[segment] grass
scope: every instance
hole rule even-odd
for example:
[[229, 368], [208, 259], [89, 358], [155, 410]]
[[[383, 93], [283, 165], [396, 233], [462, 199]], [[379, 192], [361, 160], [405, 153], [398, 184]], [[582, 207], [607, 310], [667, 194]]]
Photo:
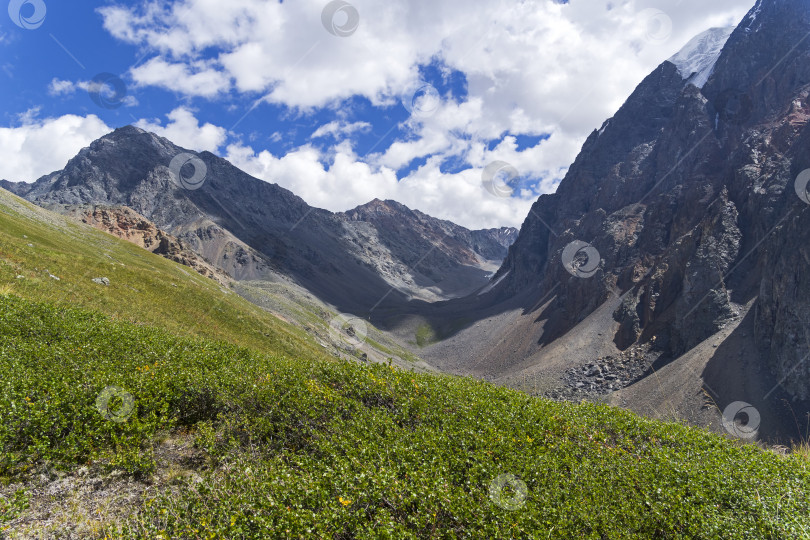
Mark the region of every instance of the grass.
[[[179, 335], [203, 337], [227, 341], [256, 350], [272, 350], [294, 355], [304, 350], [311, 355], [323, 354], [311, 336], [277, 318], [229, 290], [185, 267], [148, 252], [137, 246], [43, 210], [0, 189], [0, 292], [59, 304], [83, 306], [121, 320], [159, 326]], [[111, 284], [107, 287], [91, 282], [95, 277], [109, 277]]]
[[429, 345], [433, 343], [437, 340], [437, 336], [433, 328], [427, 323], [423, 323], [417, 328], [415, 336], [416, 338], [416, 344], [420, 347], [424, 347]]
[[810, 442], [806, 441], [802, 441], [792, 446], [791, 450], [792, 454], [802, 458], [806, 461], [810, 462]]
[[[292, 320], [309, 327], [310, 331], [328, 339], [330, 334], [329, 322], [340, 314], [311, 296], [306, 292], [283, 284], [260, 282], [239, 282], [235, 287], [239, 294], [256, 304], [278, 312], [283, 319]], [[366, 321], [366, 336], [362, 344], [375, 350], [382, 356], [390, 358], [403, 367], [420, 362], [417, 357]], [[357, 350], [354, 355], [359, 355], [362, 351]]]
[[11, 497], [7, 498], [0, 497], [0, 525], [5, 522], [7, 522], [20, 516], [29, 506], [30, 495], [23, 488], [15, 491]]
[[[154, 470], [154, 447], [165, 432], [189, 432], [208, 461], [199, 481], [176, 479], [179, 485], [146, 499], [128, 518], [105, 526], [108, 537], [143, 538], [445, 538], [806, 538], [810, 525], [810, 474], [806, 460], [782, 456], [681, 425], [652, 421], [606, 406], [555, 403], [469, 379], [414, 374], [388, 367], [281, 354], [261, 354], [223, 342], [174, 336], [164, 330], [110, 319], [100, 313], [0, 296], [0, 369], [6, 375], [0, 385], [0, 474], [17, 478], [42, 461], [65, 470], [88, 464], [144, 477]], [[134, 408], [122, 423], [100, 412], [96, 398], [111, 385], [133, 396]]]
[[[388, 366], [344, 362], [327, 355], [307, 336], [209, 280], [109, 236], [64, 221], [0, 193], [0, 420], [0, 486], [32, 483], [32, 473], [44, 468], [75, 474], [80, 467], [150, 481], [166, 441], [189, 440], [203, 460], [168, 471], [169, 484], [158, 484], [108, 518], [92, 521], [96, 538], [616, 538], [810, 538], [810, 469], [800, 455], [782, 456], [682, 425], [649, 420], [604, 405], [555, 403], [469, 379], [411, 373]], [[40, 496], [26, 486], [0, 496], [0, 534], [14, 534]], [[91, 277], [110, 277], [111, 287], [95, 285]]]

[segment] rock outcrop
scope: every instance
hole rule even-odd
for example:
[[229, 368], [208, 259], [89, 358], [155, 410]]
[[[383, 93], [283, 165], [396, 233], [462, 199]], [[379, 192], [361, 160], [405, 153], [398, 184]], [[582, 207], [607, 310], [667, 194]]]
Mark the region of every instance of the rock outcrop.
[[95, 205], [88, 206], [68, 206], [55, 209], [93, 227], [128, 241], [161, 256], [189, 267], [204, 276], [212, 279], [224, 285], [230, 281], [230, 277], [224, 272], [204, 260], [180, 240], [160, 229], [152, 222], [128, 207], [114, 207]]

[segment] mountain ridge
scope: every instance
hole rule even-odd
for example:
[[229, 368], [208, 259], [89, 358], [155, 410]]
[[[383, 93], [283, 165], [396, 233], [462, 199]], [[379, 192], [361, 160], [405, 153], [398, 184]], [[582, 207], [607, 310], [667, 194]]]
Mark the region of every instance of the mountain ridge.
[[[63, 170], [44, 176], [31, 184], [4, 182], [1, 186], [38, 204], [58, 210], [77, 205], [127, 206], [154, 222], [157, 226], [180, 239], [211, 264], [237, 279], [266, 279], [273, 281], [288, 277], [345, 311], [367, 311], [381, 301], [399, 305], [412, 298], [433, 301], [461, 295], [485, 285], [488, 277], [495, 269], [505, 253], [504, 243], [517, 231], [473, 231], [400, 207], [396, 220], [409, 220], [400, 235], [389, 235], [369, 223], [312, 207], [287, 189], [253, 178], [210, 152], [194, 153], [136, 127], [127, 125], [97, 140], [73, 157]], [[207, 174], [200, 188], [188, 190], [169, 167], [172, 160], [181, 153], [196, 162]], [[421, 223], [425, 231], [445, 231], [451, 234], [436, 234], [413, 243], [404, 242], [402, 234], [413, 238], [407, 227]]]
[[[810, 283], [800, 270], [810, 259], [806, 246], [810, 219], [806, 202], [795, 195], [794, 180], [810, 163], [806, 150], [810, 139], [810, 13], [810, 0], [760, 1], [728, 37], [702, 89], [667, 59], [647, 76], [603, 128], [592, 132], [555, 193], [538, 198], [487, 293], [449, 302], [424, 315], [448, 339], [424, 353], [437, 367], [523, 388], [528, 379], [542, 395], [606, 399], [652, 416], [664, 415], [662, 402], [647, 399], [654, 391], [634, 392], [649, 377], [664, 389], [658, 396], [691, 422], [711, 424], [704, 402], [706, 394], [721, 410], [738, 400], [751, 403], [763, 414], [763, 437], [797, 436], [781, 399], [788, 399], [799, 413], [810, 409], [810, 377], [804, 328], [810, 323]], [[461, 320], [462, 314], [475, 320], [460, 331], [446, 320]], [[612, 366], [633, 364], [632, 377]], [[743, 376], [723, 376], [724, 371], [737, 369]]]

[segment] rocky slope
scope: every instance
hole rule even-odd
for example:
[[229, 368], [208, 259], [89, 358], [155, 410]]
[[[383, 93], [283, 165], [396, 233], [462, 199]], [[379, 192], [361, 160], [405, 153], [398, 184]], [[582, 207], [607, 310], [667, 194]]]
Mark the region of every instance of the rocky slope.
[[[436, 345], [432, 358], [454, 370], [514, 383], [522, 377], [539, 375], [543, 392], [569, 394], [574, 390], [610, 392], [608, 384], [584, 384], [582, 374], [609, 371], [631, 352], [632, 364], [620, 378], [629, 384], [678, 359], [729, 328], [736, 328], [751, 303], [752, 331], [749, 348], [757, 350], [758, 377], [772, 382], [773, 392], [753, 392], [749, 379], [730, 386], [731, 375], [709, 384], [704, 376], [691, 393], [706, 392], [720, 410], [733, 401], [748, 401], [765, 410], [783, 396], [800, 401], [810, 397], [810, 280], [805, 270], [809, 260], [810, 212], [805, 187], [795, 188], [801, 172], [810, 166], [810, 0], [760, 0], [717, 54], [711, 51], [725, 31], [713, 31], [715, 42], [705, 47], [688, 46], [703, 57], [692, 62], [685, 54], [663, 63], [640, 84], [616, 115], [592, 133], [555, 194], [539, 197], [494, 281], [491, 293], [441, 307], [442, 313], [424, 312], [434, 323], [453, 314], [474, 312], [481, 328], [468, 327], [446, 345]], [[722, 342], [717, 342], [701, 357], [707, 374], [714, 363], [742, 371], [738, 358], [724, 357]], [[489, 337], [462, 357], [451, 353], [455, 345], [485, 333]], [[698, 65], [697, 72], [683, 66]]]
[[114, 207], [95, 205], [67, 206], [59, 209], [61, 213], [69, 216], [93, 227], [128, 241], [161, 256], [189, 267], [202, 275], [215, 280], [224, 285], [230, 281], [229, 275], [208, 263], [181, 241], [170, 234], [160, 229], [153, 223], [133, 210], [124, 206]]
[[212, 153], [191, 153], [158, 136], [130, 126], [117, 130], [86, 147], [61, 170], [30, 184], [4, 182], [1, 186], [38, 204], [58, 210], [77, 205], [125, 206], [140, 214], [212, 265], [238, 280], [276, 280], [286, 276], [343, 311], [366, 313], [380, 305], [399, 305], [413, 298], [431, 301], [458, 296], [485, 285], [490, 274], [495, 271], [515, 230], [470, 231], [397, 205], [385, 219], [370, 210], [375, 203], [343, 215], [309, 207], [303, 200], [277, 185], [254, 179]]
[[[436, 284], [436, 293], [456, 296], [469, 293], [481, 287], [488, 274], [494, 273], [507, 254], [508, 248], [517, 236], [517, 229], [509, 228], [471, 231], [446, 220], [440, 220], [391, 200], [384, 201], [376, 200], [341, 214], [351, 226], [364, 227], [374, 239], [365, 244], [364, 249], [369, 263], [375, 265], [380, 275], [385, 275], [392, 260], [398, 261]], [[391, 256], [382, 258], [374, 249], [386, 248]]]

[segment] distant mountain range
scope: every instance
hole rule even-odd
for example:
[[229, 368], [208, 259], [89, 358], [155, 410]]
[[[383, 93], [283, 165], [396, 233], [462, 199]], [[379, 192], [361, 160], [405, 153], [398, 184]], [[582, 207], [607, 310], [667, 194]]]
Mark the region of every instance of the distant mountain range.
[[[433, 301], [464, 295], [485, 286], [490, 275], [496, 271], [518, 233], [513, 227], [474, 232], [390, 201], [374, 201], [350, 211], [338, 214], [311, 207], [285, 188], [253, 178], [212, 153], [194, 154], [157, 135], [129, 126], [117, 130], [86, 147], [62, 169], [30, 184], [1, 181], [0, 186], [43, 206], [63, 213], [91, 215], [101, 206], [106, 212], [119, 207], [123, 215], [135, 212], [208, 263], [237, 280], [290, 279], [343, 310], [367, 312], [378, 305], [398, 305], [414, 298]], [[176, 156], [197, 160], [203, 174], [198, 186], [184, 183], [198, 172], [193, 163], [182, 170], [183, 182], [172, 167]]]

